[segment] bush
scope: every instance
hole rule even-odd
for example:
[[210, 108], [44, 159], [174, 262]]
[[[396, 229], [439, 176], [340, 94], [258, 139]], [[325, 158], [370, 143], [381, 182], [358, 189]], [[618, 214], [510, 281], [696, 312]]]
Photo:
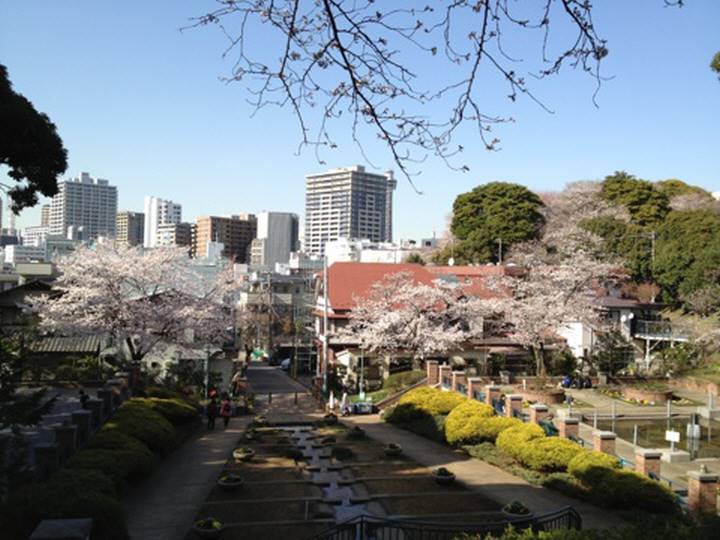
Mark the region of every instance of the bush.
[[565, 471], [568, 467], [569, 462], [580, 453], [585, 453], [584, 449], [578, 444], [567, 439], [555, 437], [544, 437], [534, 439], [523, 445], [518, 449], [517, 457], [521, 463], [534, 470], [551, 472], [552, 471]]
[[384, 421], [397, 425], [404, 424], [429, 415], [414, 405], [409, 403], [404, 404], [398, 404], [383, 411], [382, 417]]
[[66, 466], [69, 469], [82, 469], [98, 471], [102, 473], [112, 480], [116, 487], [120, 488], [124, 485], [125, 481], [134, 471], [138, 465], [137, 461], [138, 455], [132, 452], [115, 450], [97, 449], [85, 449], [76, 453], [67, 461]]
[[100, 449], [123, 452], [125, 458], [127, 459], [127, 454], [131, 454], [130, 458], [134, 466], [129, 475], [133, 478], [142, 478], [151, 473], [157, 463], [157, 459], [148, 446], [136, 438], [116, 430], [101, 430], [92, 438], [88, 444], [88, 449]]
[[506, 429], [499, 434], [496, 440], [497, 446], [503, 451], [516, 459], [523, 446], [532, 440], [545, 437], [543, 429], [537, 424], [524, 424]]
[[400, 398], [399, 404], [410, 404], [432, 416], [449, 414], [454, 408], [468, 399], [456, 392], [442, 390], [429, 387], [422, 387], [410, 391]]
[[415, 370], [413, 371], [409, 371], [392, 374], [386, 379], [383, 385], [383, 389], [389, 390], [391, 392], [396, 392], [413, 385], [426, 377], [425, 371]]
[[416, 419], [408, 423], [401, 424], [400, 427], [421, 436], [440, 443], [445, 443], [445, 433], [444, 429], [445, 417], [439, 415], [435, 417], [427, 415]]
[[462, 430], [457, 430], [451, 434], [446, 421], [446, 434], [448, 442], [452, 444], [470, 444], [482, 442], [494, 442], [501, 432], [508, 429], [523, 424], [519, 419], [506, 417], [495, 416], [493, 417], [473, 417], [466, 422]]
[[154, 452], [162, 454], [169, 452], [175, 445], [176, 439], [176, 433], [171, 423], [159, 413], [143, 405], [129, 401], [123, 404], [112, 419], [104, 425], [103, 430], [116, 430], [136, 438], [143, 442]]
[[607, 473], [608, 469], [619, 469], [622, 467], [620, 462], [616, 457], [597, 451], [588, 451], [576, 455], [569, 463], [567, 467], [567, 472], [572, 475], [585, 485], [589, 487], [597, 485]]
[[636, 508], [650, 513], [667, 514], [673, 514], [679, 510], [673, 493], [658, 482], [634, 471], [619, 469], [606, 469], [607, 472], [596, 486], [592, 486], [591, 493], [593, 501], [598, 505], [610, 508]]
[[450, 444], [469, 444], [477, 441], [473, 435], [475, 431], [473, 420], [480, 418], [485, 418], [494, 416], [494, 411], [492, 407], [486, 404], [473, 400], [466, 400], [451, 411], [447, 418], [445, 426], [447, 438]]
[[54, 474], [48, 481], [52, 489], [74, 493], [90, 489], [109, 497], [116, 497], [117, 493], [115, 486], [111, 478], [98, 470], [84, 469], [74, 469], [63, 468]]
[[198, 419], [200, 415], [197, 409], [185, 401], [179, 398], [168, 399], [151, 397], [153, 398], [133, 398], [127, 403], [145, 406], [159, 413], [174, 425], [180, 425]]

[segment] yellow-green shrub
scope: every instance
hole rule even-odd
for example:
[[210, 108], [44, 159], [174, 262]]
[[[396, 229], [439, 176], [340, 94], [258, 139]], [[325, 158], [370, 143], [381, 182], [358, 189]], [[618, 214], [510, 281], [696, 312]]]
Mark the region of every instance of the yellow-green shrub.
[[462, 427], [451, 432], [446, 422], [446, 433], [447, 441], [451, 444], [477, 444], [483, 442], [494, 442], [500, 433], [506, 430], [522, 424], [519, 419], [513, 418], [496, 416], [488, 417], [476, 416], [468, 419], [462, 426]]
[[182, 424], [194, 420], [198, 419], [200, 415], [198, 410], [187, 402], [179, 398], [171, 398], [171, 399], [151, 397], [152, 398], [134, 398], [128, 401], [128, 403], [142, 405], [154, 410], [162, 415], [174, 425]]
[[147, 445], [152, 451], [161, 454], [168, 453], [176, 445], [176, 432], [173, 426], [164, 416], [148, 407], [137, 402], [133, 403], [129, 401], [121, 406], [111, 420], [103, 426], [102, 430], [116, 430], [136, 438]]
[[522, 446], [535, 439], [546, 437], [542, 428], [536, 424], [523, 424], [506, 429], [499, 434], [496, 440], [496, 446], [506, 453], [517, 459]]
[[471, 435], [474, 430], [470, 424], [473, 419], [480, 418], [485, 418], [494, 416], [494, 411], [492, 407], [486, 404], [473, 400], [468, 400], [455, 407], [448, 416], [445, 425], [448, 442], [452, 444], [471, 444], [468, 441], [472, 439]]
[[607, 473], [607, 469], [619, 469], [622, 467], [620, 462], [616, 457], [597, 451], [588, 451], [576, 455], [568, 464], [567, 471], [585, 485], [590, 486], [597, 485]]
[[517, 459], [527, 467], [534, 470], [549, 472], [566, 470], [570, 461], [580, 453], [585, 453], [585, 450], [578, 444], [567, 439], [555, 437], [545, 437], [534, 439], [525, 444], [521, 445], [517, 453]]
[[412, 390], [401, 397], [399, 404], [406, 404], [413, 405], [417, 408], [433, 416], [438, 415], [447, 415], [457, 406], [469, 399], [456, 392], [449, 391], [445, 391], [435, 388], [427, 387], [423, 387]]

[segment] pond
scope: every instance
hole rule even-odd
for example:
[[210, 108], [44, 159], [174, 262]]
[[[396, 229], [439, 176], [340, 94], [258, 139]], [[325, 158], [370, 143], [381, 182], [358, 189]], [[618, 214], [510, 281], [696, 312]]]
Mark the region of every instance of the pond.
[[[688, 439], [687, 434], [687, 426], [690, 421], [689, 417], [676, 417], [669, 419], [620, 419], [613, 421], [609, 419], [598, 420], [597, 427], [601, 430], [614, 431], [618, 437], [632, 443], [635, 425], [638, 427], [637, 444], [642, 447], [649, 448], [667, 448], [671, 444], [665, 440], [665, 430], [672, 429], [680, 433], [680, 442], [676, 444], [676, 449], [690, 452], [692, 459], [703, 458], [720, 458], [720, 422], [701, 419], [700, 424], [701, 433], [699, 439]], [[583, 420], [591, 425], [593, 420], [589, 417]]]

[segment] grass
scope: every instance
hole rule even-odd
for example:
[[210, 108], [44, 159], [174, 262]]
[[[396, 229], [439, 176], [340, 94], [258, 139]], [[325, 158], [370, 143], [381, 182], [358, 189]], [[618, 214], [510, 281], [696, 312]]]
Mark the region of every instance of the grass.
[[[365, 401], [371, 401], [375, 403], [379, 402], [390, 394], [390, 391], [387, 389], [381, 389], [376, 391], [367, 393], [365, 395]], [[353, 403], [361, 401], [359, 395], [350, 396], [350, 401]]]

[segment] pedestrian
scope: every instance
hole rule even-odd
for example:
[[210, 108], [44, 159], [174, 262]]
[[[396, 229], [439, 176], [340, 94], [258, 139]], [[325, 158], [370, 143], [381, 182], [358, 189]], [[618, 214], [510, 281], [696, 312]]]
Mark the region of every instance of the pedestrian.
[[220, 405], [220, 415], [223, 420], [224, 428], [228, 428], [229, 421], [231, 416], [232, 408], [231, 402], [229, 396], [224, 393], [222, 401]]
[[233, 398], [239, 396], [240, 390], [242, 377], [242, 373], [241, 369], [236, 371], [231, 380], [231, 390]]
[[214, 397], [207, 403], [207, 426], [208, 430], [213, 430], [215, 426], [215, 420], [217, 416], [218, 412], [218, 406], [215, 398]]
[[79, 398], [82, 410], [83, 409], [87, 409], [87, 403], [89, 399], [89, 396], [87, 395], [83, 389], [82, 389], [80, 390], [79, 391]]

